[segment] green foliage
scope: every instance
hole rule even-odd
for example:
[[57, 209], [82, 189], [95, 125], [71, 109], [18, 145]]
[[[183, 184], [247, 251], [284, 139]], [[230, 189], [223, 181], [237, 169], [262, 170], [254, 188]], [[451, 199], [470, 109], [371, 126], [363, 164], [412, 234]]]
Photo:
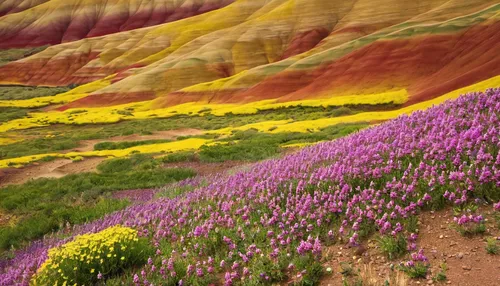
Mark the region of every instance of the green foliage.
[[11, 107], [0, 107], [0, 123], [7, 122], [15, 119], [22, 118], [28, 115], [29, 110], [27, 109]]
[[4, 159], [20, 157], [30, 155], [48, 153], [53, 153], [59, 151], [75, 148], [78, 146], [78, 142], [69, 138], [64, 137], [60, 138], [57, 137], [53, 138], [38, 138], [31, 140], [27, 140], [7, 145], [0, 145], [0, 159]]
[[26, 48], [8, 49], [4, 50], [0, 50], [0, 66], [4, 65], [12, 61], [14, 61], [33, 55], [42, 51], [46, 49], [49, 46], [40, 46], [42, 47]]
[[355, 274], [354, 270], [352, 266], [349, 262], [340, 262], [341, 274], [345, 277], [353, 276]]
[[165, 156], [160, 159], [164, 163], [169, 163], [188, 162], [197, 160], [197, 157], [195, 152], [191, 151], [187, 151], [183, 152], [179, 152], [170, 154]]
[[399, 234], [396, 238], [392, 236], [382, 236], [377, 239], [381, 250], [386, 255], [388, 259], [392, 260], [400, 257], [407, 252], [407, 241], [403, 234]]
[[94, 145], [94, 150], [116, 150], [125, 149], [133, 147], [152, 144], [165, 143], [171, 142], [171, 140], [159, 139], [155, 140], [151, 140], [135, 141], [110, 142], [104, 142], [98, 143]]
[[298, 283], [298, 285], [305, 286], [309, 286], [320, 285], [320, 280], [323, 275], [323, 267], [320, 262], [316, 261], [314, 261], [306, 267], [305, 272], [304, 276], [303, 274], [302, 280]]
[[185, 179], [194, 176], [195, 172], [190, 169], [164, 169], [159, 167], [159, 163], [155, 161], [150, 157], [143, 155], [137, 155], [130, 158], [108, 160], [97, 166], [101, 173], [85, 173], [70, 175], [57, 179], [43, 179], [33, 180], [21, 185], [12, 185], [0, 189], [0, 209], [22, 218], [14, 226], [2, 227], [0, 237], [0, 249], [6, 249], [12, 246], [19, 246], [25, 241], [39, 238], [45, 234], [63, 227], [65, 223], [81, 223], [98, 218], [105, 214], [125, 207], [127, 203], [111, 199], [107, 193], [126, 189], [138, 189], [159, 187], [168, 183]]
[[486, 225], [482, 222], [480, 223], [472, 223], [466, 226], [455, 225], [455, 229], [463, 236], [470, 237], [482, 234], [486, 232]]
[[486, 250], [488, 254], [495, 255], [499, 253], [500, 251], [500, 246], [498, 245], [498, 241], [494, 238], [488, 238], [487, 241]]
[[429, 266], [428, 264], [425, 264], [421, 262], [417, 262], [414, 266], [408, 266], [404, 265], [400, 266], [401, 270], [406, 273], [409, 277], [414, 279], [419, 278], [426, 278], [428, 272]]
[[271, 157], [279, 153], [279, 144], [273, 140], [267, 141], [263, 141], [258, 144], [254, 141], [250, 140], [236, 143], [229, 142], [231, 143], [224, 145], [201, 146], [199, 154], [201, 162], [207, 162], [241, 161], [257, 161]]
[[[262, 111], [256, 114], [239, 115], [227, 114], [223, 116], [206, 115], [202, 116], [193, 116], [179, 115], [168, 118], [156, 118], [141, 120], [127, 120], [113, 124], [71, 125], [63, 125], [17, 131], [16, 133], [27, 138], [32, 137], [37, 137], [37, 139], [29, 139], [13, 144], [0, 146], [0, 159], [2, 159], [47, 153], [75, 148], [80, 140], [103, 139], [119, 136], [125, 136], [134, 134], [149, 135], [159, 131], [173, 130], [183, 128], [193, 128], [205, 130], [213, 130], [231, 126], [236, 127], [248, 124], [265, 121], [290, 119], [301, 120], [308, 120], [331, 117], [330, 111], [340, 109], [345, 111], [345, 107], [338, 108], [308, 107], [291, 107], [280, 109]], [[359, 124], [341, 124], [326, 128], [318, 132], [306, 135], [307, 138], [298, 138], [294, 141], [290, 141], [286, 143], [314, 142], [324, 140], [334, 139], [358, 130], [368, 125], [361, 123]], [[104, 146], [97, 144], [99, 150], [110, 147], [120, 149], [125, 146], [117, 144], [113, 145], [105, 144]], [[200, 135], [195, 137], [211, 139], [215, 139], [216, 135]], [[357, 107], [361, 109], [351, 109], [354, 114], [366, 107]], [[43, 138], [48, 135], [55, 135], [55, 138]], [[185, 139], [190, 137], [181, 137], [177, 139]], [[64, 146], [69, 143], [73, 145]], [[82, 109], [76, 112], [83, 112]], [[274, 155], [277, 152], [270, 152]]]
[[446, 263], [442, 263], [440, 266], [440, 270], [433, 278], [434, 281], [437, 282], [442, 282], [446, 280], [447, 278], [446, 273], [447, 269], [447, 265]]
[[72, 88], [66, 87], [49, 87], [27, 86], [0, 86], [0, 100], [23, 100], [41, 97], [52, 96], [69, 91]]
[[357, 131], [366, 126], [365, 124], [340, 124], [328, 127], [320, 131], [313, 133], [278, 133], [276, 134], [262, 133], [254, 129], [236, 132], [230, 138], [219, 140], [223, 142], [227, 140], [228, 144], [224, 144], [208, 146], [203, 146], [199, 152], [200, 161], [205, 162], [243, 161], [257, 161], [278, 155], [283, 150], [279, 147], [284, 144], [289, 144], [315, 142], [326, 140], [332, 140], [348, 134]]
[[4, 226], [0, 227], [0, 250], [5, 250], [11, 247], [19, 247], [25, 242], [37, 239], [48, 233], [65, 227], [64, 221], [71, 224], [79, 224], [88, 222], [100, 218], [106, 214], [125, 208], [130, 202], [107, 198], [99, 197], [95, 206], [90, 203], [82, 205], [77, 205], [73, 207], [55, 202], [41, 204], [42, 211], [25, 210], [25, 212], [34, 214], [33, 215], [23, 219], [14, 226]]
[[494, 219], [497, 229], [500, 229], [500, 213], [498, 212], [497, 211], [494, 215]]
[[130, 157], [126, 158], [121, 158], [111, 159], [104, 161], [97, 166], [97, 169], [99, 172], [108, 174], [113, 173], [123, 172], [135, 170], [145, 170], [157, 168], [158, 164], [151, 156], [144, 154], [135, 154]]

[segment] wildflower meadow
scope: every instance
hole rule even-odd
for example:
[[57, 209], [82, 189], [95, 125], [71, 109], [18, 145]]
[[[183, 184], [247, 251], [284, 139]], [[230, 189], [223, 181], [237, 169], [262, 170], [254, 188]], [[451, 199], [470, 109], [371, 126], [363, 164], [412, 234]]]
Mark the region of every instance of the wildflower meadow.
[[398, 267], [412, 278], [425, 277], [429, 265], [426, 252], [419, 247], [417, 217], [422, 212], [450, 207], [455, 208], [456, 218], [449, 223], [468, 236], [480, 232], [483, 218], [478, 208], [469, 208], [471, 204], [484, 205], [493, 212], [500, 210], [500, 89], [491, 89], [484, 92], [466, 94], [455, 100], [360, 131], [346, 137], [312, 146], [278, 159], [267, 160], [233, 174], [212, 176], [204, 180], [189, 180], [178, 194], [136, 204], [91, 223], [73, 226], [69, 236], [58, 233], [32, 244], [1, 264], [0, 285], [27, 285], [56, 278], [58, 285], [80, 283], [76, 273], [83, 269], [88, 280], [82, 283], [110, 284], [120, 282], [130, 285], [265, 285], [293, 280], [299, 285], [316, 285], [324, 271], [323, 262], [325, 249], [338, 243], [354, 248], [361, 247], [368, 237], [375, 235], [386, 245], [387, 251], [404, 260]]

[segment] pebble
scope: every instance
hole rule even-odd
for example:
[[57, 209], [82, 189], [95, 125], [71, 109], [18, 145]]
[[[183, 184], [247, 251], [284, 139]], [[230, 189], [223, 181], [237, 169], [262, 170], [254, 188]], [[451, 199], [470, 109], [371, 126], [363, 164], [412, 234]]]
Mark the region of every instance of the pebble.
[[439, 239], [443, 239], [444, 237], [445, 236], [441, 235], [440, 234]]
[[458, 244], [456, 242], [452, 242], [451, 241], [450, 246], [454, 246]]
[[457, 258], [462, 259], [464, 257], [464, 253], [460, 252], [457, 254]]
[[463, 270], [470, 271], [471, 269], [471, 267], [469, 266], [463, 265], [462, 268]]
[[432, 280], [428, 280], [427, 283], [429, 285], [433, 284], [433, 281]]

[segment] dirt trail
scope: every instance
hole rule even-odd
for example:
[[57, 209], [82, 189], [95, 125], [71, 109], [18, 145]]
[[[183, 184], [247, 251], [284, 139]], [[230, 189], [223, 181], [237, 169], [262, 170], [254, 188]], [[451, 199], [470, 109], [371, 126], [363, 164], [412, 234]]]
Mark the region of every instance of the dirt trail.
[[83, 140], [79, 142], [79, 146], [70, 150], [65, 152], [80, 152], [93, 151], [96, 144], [104, 142], [112, 142], [135, 141], [158, 140], [174, 140], [182, 136], [189, 136], [200, 135], [204, 133], [204, 130], [195, 129], [180, 129], [165, 131], [158, 131], [151, 135], [139, 135], [135, 134], [126, 136], [120, 136], [103, 139], [87, 140]]
[[91, 158], [86, 158], [82, 161], [74, 162], [68, 159], [58, 159], [53, 161], [36, 163], [18, 169], [12, 168], [0, 170], [0, 187], [1, 187], [13, 184], [22, 184], [32, 179], [45, 178], [60, 178], [67, 175], [94, 171], [99, 163], [100, 163], [107, 158], [93, 157]]
[[[67, 175], [95, 171], [97, 165], [107, 158], [86, 158], [82, 161], [78, 162], [73, 162], [68, 159], [60, 159], [48, 162], [37, 162], [19, 169], [12, 168], [4, 169], [0, 169], [0, 187], [12, 184], [23, 184], [31, 179], [44, 178], [60, 178]], [[148, 140], [156, 140], [161, 139], [174, 140], [181, 136], [187, 136], [200, 135], [204, 133], [202, 130], [185, 128], [181, 129], [155, 132], [153, 135], [139, 135], [135, 134], [126, 136], [118, 136], [105, 139], [85, 140], [79, 142], [79, 147], [69, 150], [62, 151], [61, 153], [94, 151], [94, 145], [103, 142], [143, 141]]]
[[[453, 221], [453, 211], [449, 209], [433, 213], [427, 212], [419, 215], [419, 231], [417, 243], [418, 247], [423, 249], [431, 264], [431, 269], [427, 279], [412, 279], [397, 285], [437, 285], [472, 286], [489, 286], [500, 285], [500, 255], [487, 255], [485, 237], [500, 237], [500, 231], [494, 224], [491, 207], [480, 209], [480, 213], [488, 219], [486, 234], [469, 238], [461, 236], [456, 230], [451, 228], [449, 223]], [[371, 280], [379, 282], [366, 285], [384, 285], [384, 281], [390, 272], [390, 264], [398, 265], [399, 261], [388, 261], [381, 252], [374, 238], [364, 243], [362, 248], [356, 249], [349, 248], [344, 245], [335, 245], [326, 249], [326, 254], [329, 258], [324, 267], [331, 267], [332, 273], [322, 280], [321, 285], [330, 286], [343, 285], [339, 262], [349, 262], [354, 270], [368, 268], [372, 269]], [[440, 271], [439, 267], [443, 262], [447, 264], [446, 280], [442, 282], [436, 282], [431, 279]]]

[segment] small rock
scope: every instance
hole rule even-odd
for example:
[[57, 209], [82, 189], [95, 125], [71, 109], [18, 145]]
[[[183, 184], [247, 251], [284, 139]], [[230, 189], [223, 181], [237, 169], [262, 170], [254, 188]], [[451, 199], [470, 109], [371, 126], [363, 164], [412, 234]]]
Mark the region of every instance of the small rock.
[[455, 242], [451, 242], [449, 246], [451, 246], [449, 247], [454, 246], [458, 244]]
[[463, 270], [470, 271], [472, 268], [469, 266], [463, 265], [462, 268]]
[[445, 283], [450, 284], [451, 284], [451, 281], [448, 281]]
[[445, 236], [441, 235], [440, 234], [439, 239], [443, 239], [444, 237]]
[[355, 252], [356, 255], [361, 255], [366, 252], [367, 249], [363, 246], [362, 245], [358, 247]]
[[427, 283], [429, 285], [433, 284], [433, 281], [432, 280], [428, 280]]
[[460, 252], [457, 254], [457, 258], [462, 259], [464, 257], [464, 253]]

